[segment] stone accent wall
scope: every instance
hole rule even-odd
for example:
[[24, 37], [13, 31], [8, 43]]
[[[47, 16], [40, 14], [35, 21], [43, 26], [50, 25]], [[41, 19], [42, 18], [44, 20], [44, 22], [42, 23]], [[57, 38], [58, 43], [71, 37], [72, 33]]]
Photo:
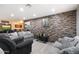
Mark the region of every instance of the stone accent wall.
[[[49, 35], [49, 41], [56, 41], [57, 39], [65, 36], [72, 37], [76, 36], [76, 11], [74, 10], [72, 11], [71, 11], [63, 13], [50, 16], [38, 19], [32, 20], [31, 19], [32, 30], [31, 31], [35, 34], [42, 33], [43, 32]], [[45, 28], [44, 26], [43, 28], [42, 19], [48, 19], [49, 21], [49, 27]]]

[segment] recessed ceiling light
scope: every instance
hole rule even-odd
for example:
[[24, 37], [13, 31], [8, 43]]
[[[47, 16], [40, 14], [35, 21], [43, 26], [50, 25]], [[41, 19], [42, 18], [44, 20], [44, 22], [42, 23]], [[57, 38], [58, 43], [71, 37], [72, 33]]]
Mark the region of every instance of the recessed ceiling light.
[[55, 9], [51, 9], [52, 12], [55, 12]]
[[37, 14], [33, 14], [34, 18], [36, 15]]
[[14, 14], [13, 13], [9, 16], [14, 17]]
[[20, 22], [21, 23], [23, 23], [22, 19]]
[[25, 20], [25, 17], [22, 18]]
[[20, 8], [20, 11], [23, 12], [25, 10], [22, 8]]

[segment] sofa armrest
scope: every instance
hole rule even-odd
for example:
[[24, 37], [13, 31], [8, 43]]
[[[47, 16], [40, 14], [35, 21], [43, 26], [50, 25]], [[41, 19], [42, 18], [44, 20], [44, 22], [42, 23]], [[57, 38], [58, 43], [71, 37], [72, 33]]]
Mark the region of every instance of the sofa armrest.
[[59, 52], [61, 54], [79, 54], [79, 48], [77, 47], [73, 47], [75, 46], [64, 49]]
[[27, 40], [22, 42], [17, 44], [16, 47], [19, 48], [29, 45], [33, 43], [33, 40]]

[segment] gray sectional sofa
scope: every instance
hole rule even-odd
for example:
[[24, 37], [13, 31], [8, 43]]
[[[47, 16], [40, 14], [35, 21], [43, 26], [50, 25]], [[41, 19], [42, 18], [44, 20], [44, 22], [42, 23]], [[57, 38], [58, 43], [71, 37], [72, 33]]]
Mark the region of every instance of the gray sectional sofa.
[[59, 38], [58, 41], [56, 41], [53, 45], [54, 48], [58, 48], [60, 50], [56, 53], [61, 54], [79, 54], [79, 37], [77, 36], [73, 38], [67, 37]]

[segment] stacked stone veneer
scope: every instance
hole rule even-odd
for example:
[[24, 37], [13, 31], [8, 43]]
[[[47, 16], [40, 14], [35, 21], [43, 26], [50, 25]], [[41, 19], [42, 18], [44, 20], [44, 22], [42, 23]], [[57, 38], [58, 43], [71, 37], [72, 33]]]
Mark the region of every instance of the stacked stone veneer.
[[[58, 38], [66, 36], [71, 37], [77, 36], [76, 35], [76, 11], [74, 10], [75, 11], [70, 11], [58, 14], [46, 17], [38, 19], [32, 20], [31, 19], [32, 30], [31, 30], [34, 34], [38, 34], [43, 32], [49, 35], [49, 41], [56, 41]], [[43, 27], [42, 20], [43, 19], [48, 19], [49, 21], [49, 27], [45, 27], [47, 28]]]

